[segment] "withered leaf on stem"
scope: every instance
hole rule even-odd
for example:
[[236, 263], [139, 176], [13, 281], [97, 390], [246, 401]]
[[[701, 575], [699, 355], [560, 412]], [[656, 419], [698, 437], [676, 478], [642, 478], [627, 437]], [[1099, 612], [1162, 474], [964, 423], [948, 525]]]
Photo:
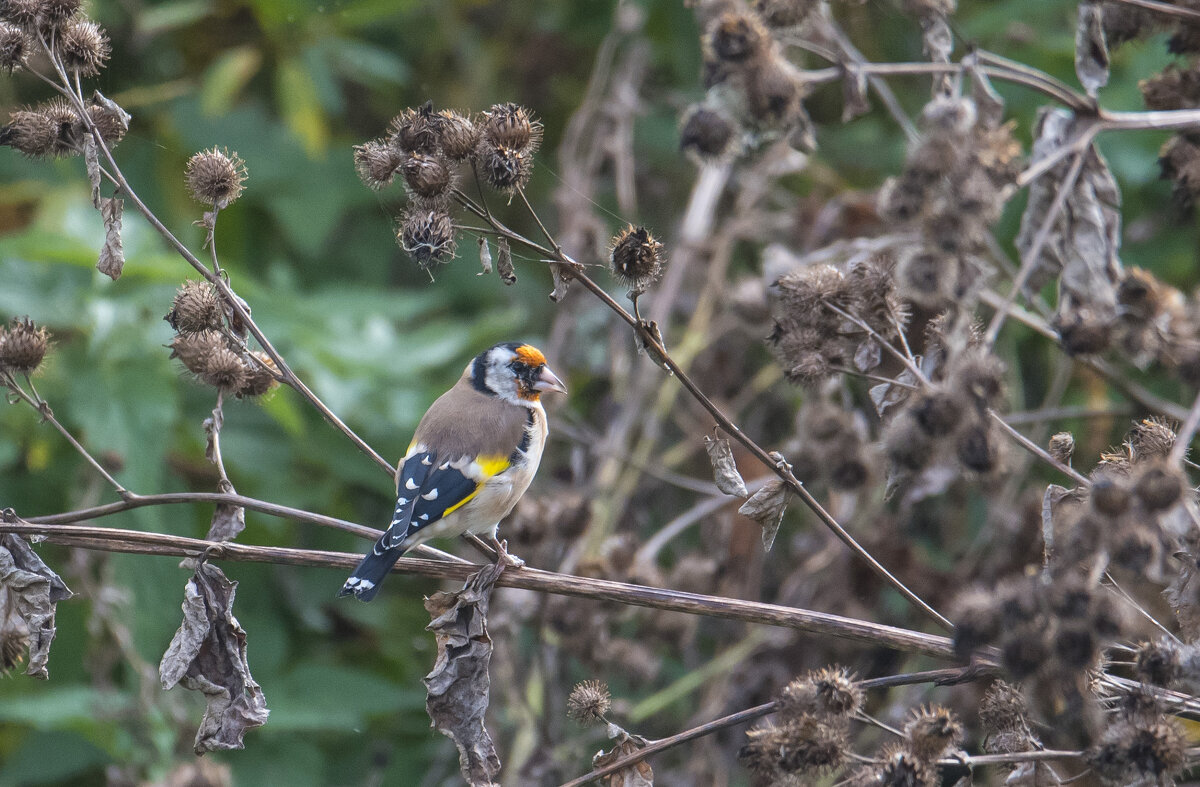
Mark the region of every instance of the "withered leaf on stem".
[[549, 261], [554, 284], [554, 288], [549, 296], [552, 301], [559, 302], [566, 296], [570, 283], [573, 279], [569, 266], [563, 263]]
[[1089, 96], [1095, 97], [1099, 88], [1104, 87], [1109, 80], [1109, 55], [1106, 43], [1103, 24], [1103, 9], [1101, 4], [1086, 0], [1079, 3], [1075, 41], [1075, 66], [1078, 78]]
[[871, 111], [867, 96], [867, 76], [860, 68], [846, 68], [842, 78], [843, 92], [843, 109], [841, 117], [841, 122], [846, 123]]
[[73, 594], [58, 575], [45, 564], [24, 539], [14, 534], [4, 534], [0, 539], [0, 626], [14, 625], [24, 629], [17, 634], [28, 636], [29, 661], [26, 670], [27, 675], [43, 679], [48, 679], [47, 665], [50, 645], [56, 633], [55, 616], [57, 602], [71, 598]]
[[[663, 353], [659, 352], [658, 347], [665, 347], [665, 343], [657, 320], [642, 321], [640, 326], [641, 330], [635, 331], [635, 347], [639, 355], [644, 355], [648, 357], [669, 374], [674, 374]], [[649, 339], [644, 335], [643, 331], [649, 334]]]
[[510, 246], [507, 238], [502, 236], [497, 241], [496, 269], [499, 276], [505, 285], [512, 285], [517, 281], [517, 277], [513, 263]]
[[[608, 736], [616, 742], [608, 752], [602, 750], [593, 757], [592, 765], [594, 769], [603, 767], [636, 753], [647, 745], [647, 741], [644, 737], [630, 734], [619, 726], [609, 723]], [[601, 783], [608, 787], [653, 787], [653, 771], [649, 763], [643, 760], [604, 777]]]
[[101, 207], [100, 191], [102, 179], [98, 150], [94, 139], [90, 133], [85, 133], [83, 139], [83, 153], [88, 177], [91, 187], [91, 197], [94, 206], [98, 211]]
[[470, 577], [460, 591], [435, 593], [424, 601], [432, 619], [427, 628], [435, 634], [437, 657], [433, 669], [423, 680], [427, 689], [426, 707], [433, 726], [454, 741], [459, 751], [461, 771], [471, 786], [492, 785], [500, 769], [500, 761], [493, 742], [484, 725], [490, 690], [489, 664], [493, 646], [486, 625], [490, 595], [494, 584], [504, 569], [503, 562], [485, 567]]
[[493, 271], [492, 257], [486, 236], [481, 236], [478, 238], [479, 256], [482, 268], [481, 272], [476, 274], [478, 276], [489, 274]]
[[763, 527], [762, 538], [765, 551], [771, 550], [789, 500], [790, 493], [787, 487], [781, 479], [776, 478], [766, 484], [739, 508], [739, 513], [758, 522]]
[[[217, 503], [210, 524], [209, 530], [205, 538], [210, 541], [230, 541], [236, 538], [245, 528], [245, 511], [243, 507], [227, 503]], [[236, 494], [235, 487], [226, 479], [222, 479], [217, 483], [221, 492], [227, 494]]]
[[165, 690], [179, 684], [206, 694], [207, 706], [196, 735], [194, 750], [198, 755], [213, 750], [242, 749], [245, 730], [266, 724], [268, 712], [262, 690], [250, 675], [246, 653], [246, 634], [232, 613], [237, 583], [230, 581], [218, 567], [202, 561], [186, 585], [183, 606], [184, 620], [160, 662], [160, 681]]
[[739, 473], [727, 438], [714, 438], [705, 434], [704, 444], [712, 465], [715, 483], [720, 491], [729, 495], [744, 498], [749, 494], [743, 479]]
[[97, 267], [99, 271], [114, 280], [120, 277], [125, 263], [121, 233], [122, 224], [123, 202], [119, 197], [100, 198], [99, 209], [104, 222], [105, 230], [105, 242], [100, 252]]

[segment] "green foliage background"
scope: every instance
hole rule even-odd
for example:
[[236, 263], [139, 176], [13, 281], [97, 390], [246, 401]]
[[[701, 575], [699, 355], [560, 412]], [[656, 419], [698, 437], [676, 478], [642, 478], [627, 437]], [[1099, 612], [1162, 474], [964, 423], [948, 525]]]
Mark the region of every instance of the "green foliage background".
[[[553, 217], [557, 141], [585, 87], [598, 45], [614, 17], [613, 2], [308, 2], [184, 0], [153, 2], [103, 0], [89, 10], [113, 37], [114, 59], [94, 85], [132, 113], [134, 125], [116, 154], [139, 193], [194, 250], [200, 248], [199, 208], [183, 191], [183, 167], [191, 153], [214, 145], [236, 150], [249, 165], [248, 191], [219, 221], [217, 241], [223, 263], [269, 337], [332, 409], [386, 456], [399, 456], [425, 406], [456, 377], [469, 356], [496, 340], [545, 338], [552, 310], [549, 275], [538, 265], [523, 265], [513, 289], [475, 274], [475, 244], [465, 238], [459, 259], [430, 282], [391, 240], [399, 190], [377, 195], [364, 188], [353, 171], [351, 146], [378, 135], [397, 111], [432, 98], [437, 105], [473, 110], [511, 99], [535, 109], [548, 132], [530, 192], [543, 216]], [[59, 417], [136, 492], [211, 490], [216, 476], [204, 458], [201, 423], [214, 405], [211, 393], [185, 379], [164, 348], [172, 333], [161, 318], [188, 269], [132, 211], [126, 211], [126, 274], [112, 283], [93, 270], [104, 230], [90, 205], [81, 161], [33, 162], [0, 150], [0, 318], [27, 314], [53, 331], [57, 348], [36, 383]], [[236, 613], [249, 634], [250, 665], [272, 708], [268, 726], [248, 733], [246, 751], [217, 755], [243, 784], [409, 784], [428, 767], [432, 781], [458, 778], [453, 746], [428, 728], [421, 678], [431, 666], [433, 649], [420, 599], [435, 583], [397, 577], [371, 606], [335, 600], [341, 572], [226, 563], [227, 575], [240, 582]], [[192, 754], [171, 707], [199, 721], [200, 697], [172, 697], [171, 704], [139, 703], [133, 665], [119, 666], [98, 683], [88, 671], [109, 638], [88, 634], [90, 597], [60, 604], [49, 684], [14, 675], [0, 681], [0, 784], [102, 784], [110, 764], [156, 779]], [[226, 406], [225, 460], [239, 492], [364, 523], [386, 522], [392, 490], [384, 475], [289, 390], [260, 403]], [[677, 112], [700, 95], [698, 32], [690, 10], [667, 0], [644, 2], [653, 63], [637, 128], [638, 178], [650, 196], [637, 219], [669, 236], [695, 170], [675, 152]], [[0, 503], [30, 517], [107, 501], [114, 495], [27, 406], [0, 407]], [[1193, 283], [1197, 244], [1194, 222], [1173, 223], [1154, 158], [1165, 135], [1139, 134], [1101, 140], [1125, 191], [1126, 263], [1146, 266], [1176, 285]], [[878, 110], [848, 126], [839, 124], [840, 93], [821, 91], [807, 103], [820, 125], [818, 158], [792, 188], [818, 200], [852, 187], [872, 188], [900, 167], [905, 143], [893, 122]], [[957, 20], [968, 39], [1072, 81], [1073, 2], [964, 2]], [[154, 668], [178, 624], [185, 572], [175, 559], [114, 555], [94, 565], [119, 592], [111, 598], [140, 658]], [[839, 16], [870, 60], [920, 60], [919, 32], [889, 2], [837, 6]], [[1160, 40], [1122, 48], [1102, 100], [1111, 109], [1141, 108], [1135, 82], [1167, 62]], [[360, 551], [363, 541], [250, 513], [246, 542]], [[106, 520], [106, 524], [202, 537], [211, 512], [199, 506], [142, 509]], [[11, 108], [49, 96], [45, 85], [20, 74], [0, 80], [0, 105]], [[1025, 140], [1041, 95], [1002, 87]], [[928, 95], [924, 82], [897, 82], [904, 104], [915, 113]], [[587, 419], [590, 402], [575, 397], [563, 418]], [[39, 550], [54, 567], [67, 565], [67, 551], [47, 546]], [[586, 375], [584, 360], [565, 358], [554, 364]], [[1015, 205], [1000, 234], [1010, 238], [1020, 211]], [[1022, 372], [1036, 381], [1037, 357]]]

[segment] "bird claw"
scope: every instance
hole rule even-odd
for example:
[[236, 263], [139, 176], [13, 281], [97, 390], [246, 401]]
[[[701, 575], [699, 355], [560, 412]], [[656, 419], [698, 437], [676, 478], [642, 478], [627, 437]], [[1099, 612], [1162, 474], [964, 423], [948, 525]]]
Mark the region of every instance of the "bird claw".
[[510, 554], [507, 550], [507, 540], [496, 540], [494, 544], [497, 554], [497, 562], [501, 562], [505, 563], [506, 567], [517, 568], [523, 568], [526, 564], [524, 560], [514, 555]]

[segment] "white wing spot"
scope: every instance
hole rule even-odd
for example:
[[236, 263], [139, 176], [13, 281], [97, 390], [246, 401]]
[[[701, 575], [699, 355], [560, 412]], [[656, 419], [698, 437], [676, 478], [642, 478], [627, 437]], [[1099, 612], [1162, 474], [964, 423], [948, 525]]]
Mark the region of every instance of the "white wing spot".
[[414, 482], [412, 478], [407, 478], [405, 484], [405, 488], [409, 490], [414, 490], [418, 489], [418, 485]]
[[439, 468], [439, 470], [447, 470], [450, 466], [450, 462], [448, 461], [442, 464]]
[[398, 508], [405, 505], [408, 503], [408, 499], [403, 497], [399, 497], [396, 504]]
[[427, 466], [432, 465], [432, 462], [428, 456], [424, 456], [421, 460], [421, 464]]
[[438, 495], [438, 490], [435, 488], [426, 494], [422, 494], [420, 498], [430, 501], [437, 499]]
[[427, 514], [422, 514], [417, 518], [424, 521], [428, 521], [429, 519], [429, 515]]

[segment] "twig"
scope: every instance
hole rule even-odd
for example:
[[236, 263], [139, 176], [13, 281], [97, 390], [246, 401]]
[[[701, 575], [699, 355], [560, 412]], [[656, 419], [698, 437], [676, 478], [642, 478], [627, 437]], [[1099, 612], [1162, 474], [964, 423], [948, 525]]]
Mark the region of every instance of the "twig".
[[989, 416], [996, 423], [1009, 435], [1025, 449], [1041, 459], [1051, 466], [1068, 476], [1079, 485], [1085, 487], [1090, 487], [1091, 481], [1074, 469], [1056, 459], [1040, 446], [1030, 440], [1009, 424], [997, 412], [989, 410]]
[[1180, 462], [1186, 454], [1197, 429], [1200, 425], [1200, 393], [1198, 393], [1187, 416], [1179, 430], [1170, 455], [1170, 461], [1174, 463]]

